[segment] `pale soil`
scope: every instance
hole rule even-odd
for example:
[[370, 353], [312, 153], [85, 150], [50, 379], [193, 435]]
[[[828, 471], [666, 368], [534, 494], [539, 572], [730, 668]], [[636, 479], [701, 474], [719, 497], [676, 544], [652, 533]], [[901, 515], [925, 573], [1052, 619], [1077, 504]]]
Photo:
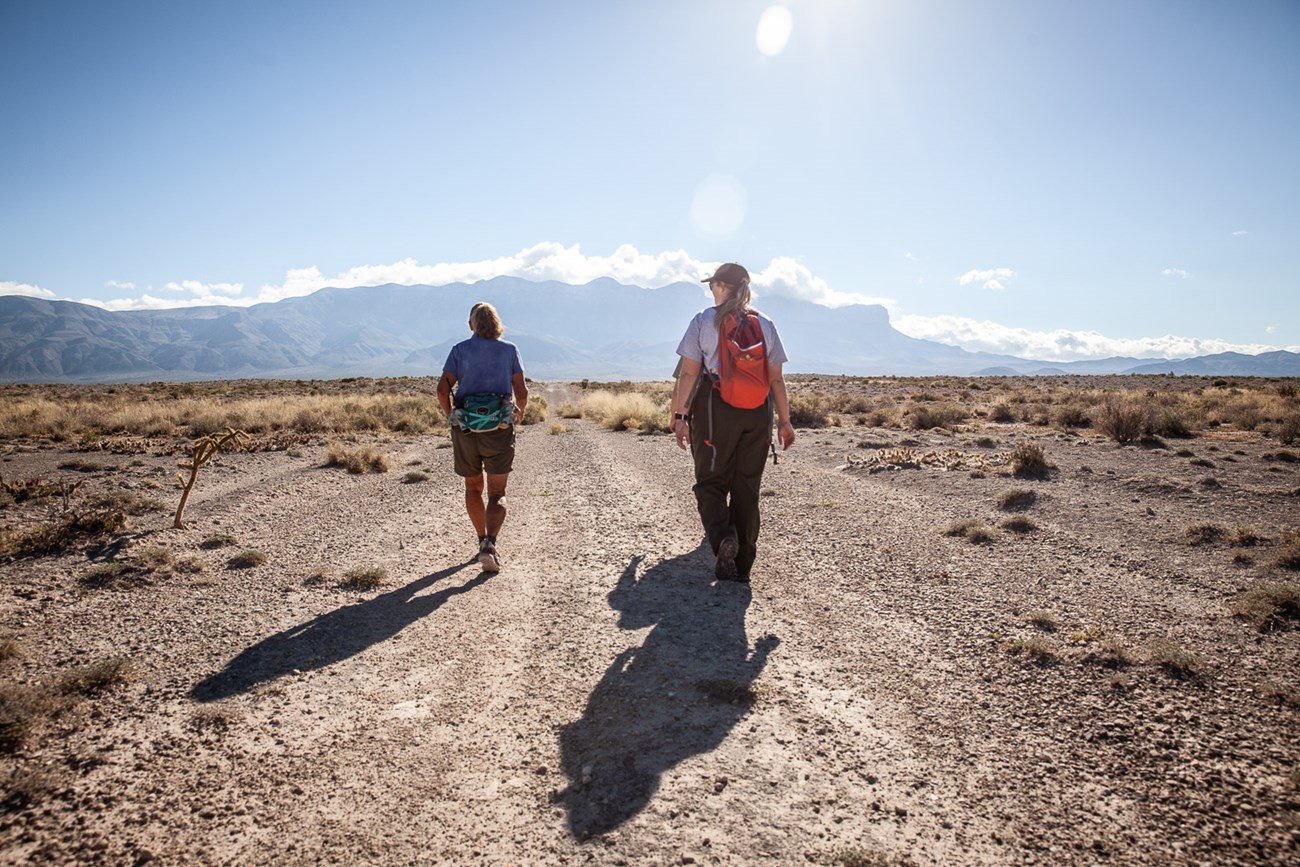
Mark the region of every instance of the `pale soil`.
[[[370, 440], [393, 460], [391, 473], [359, 476], [323, 467], [325, 440], [288, 452], [225, 455], [205, 471], [187, 509], [188, 530], [172, 530], [169, 510], [134, 518], [124, 557], [151, 545], [208, 561], [203, 573], [156, 576], [147, 586], [91, 587], [82, 583], [105, 549], [0, 563], [0, 621], [24, 654], [0, 664], [6, 682], [49, 683], [74, 666], [122, 654], [134, 664], [134, 679], [55, 718], [15, 755], [0, 758], [12, 794], [0, 819], [0, 863], [125, 864], [726, 864], [875, 863], [869, 856], [919, 864], [1295, 864], [1300, 857], [1300, 728], [1296, 700], [1300, 631], [1262, 633], [1230, 615], [1229, 604], [1256, 580], [1297, 580], [1271, 564], [1272, 547], [1188, 546], [1183, 529], [1199, 521], [1252, 526], [1274, 541], [1297, 522], [1299, 466], [1260, 458], [1278, 447], [1255, 434], [1175, 441], [1168, 450], [1119, 447], [1090, 432], [1077, 437], [1012, 424], [960, 435], [912, 434], [917, 444], [977, 451], [976, 436], [993, 436], [998, 451], [1032, 437], [1059, 469], [1043, 482], [925, 469], [869, 473], [842, 469], [861, 441], [895, 445], [910, 435], [869, 429], [802, 430], [796, 447], [765, 475], [764, 528], [752, 586], [713, 583], [693, 504], [689, 461], [668, 436], [605, 432], [586, 421], [564, 420], [568, 433], [548, 435], [549, 422], [522, 431], [498, 575], [467, 563], [475, 547], [443, 438]], [[942, 534], [955, 519], [1002, 519], [993, 501], [1010, 486], [1034, 488], [1037, 531], [977, 545]], [[88, 488], [136, 485], [174, 507], [173, 456], [90, 456], [122, 468], [86, 476]], [[56, 469], [72, 452], [20, 443], [6, 446], [5, 478], [74, 476]], [[1176, 678], [1149, 661], [1146, 642], [1166, 635], [1197, 658], [1198, 677]], [[198, 543], [220, 532], [268, 555], [262, 567], [226, 569], [233, 549], [201, 550]], [[386, 568], [388, 583], [370, 593], [338, 589], [342, 572], [359, 565]], [[1087, 660], [1102, 634], [1127, 646], [1134, 662], [1119, 672]], [[1041, 666], [1006, 649], [1012, 638], [1046, 639], [1057, 656]], [[1045, 633], [1025, 620], [1029, 612], [1050, 611], [1059, 627]], [[1198, 467], [1172, 453], [1185, 446], [1217, 466]], [[413, 467], [431, 469], [430, 481], [403, 483]]]

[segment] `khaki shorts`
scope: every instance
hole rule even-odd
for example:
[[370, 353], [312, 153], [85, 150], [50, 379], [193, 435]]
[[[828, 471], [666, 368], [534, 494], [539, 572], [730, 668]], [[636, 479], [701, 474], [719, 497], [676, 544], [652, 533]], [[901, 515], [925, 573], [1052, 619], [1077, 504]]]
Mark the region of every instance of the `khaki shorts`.
[[513, 426], [492, 431], [470, 433], [452, 425], [451, 434], [454, 457], [454, 469], [457, 475], [468, 478], [478, 476], [485, 471], [490, 474], [508, 474], [512, 469], [515, 447], [515, 431]]

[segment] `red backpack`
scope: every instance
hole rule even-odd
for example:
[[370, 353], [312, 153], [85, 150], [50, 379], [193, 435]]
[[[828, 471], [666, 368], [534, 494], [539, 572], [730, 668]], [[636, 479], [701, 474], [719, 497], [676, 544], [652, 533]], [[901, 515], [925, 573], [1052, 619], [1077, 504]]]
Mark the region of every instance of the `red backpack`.
[[729, 313], [719, 330], [719, 380], [714, 384], [723, 400], [734, 407], [748, 409], [759, 407], [767, 400], [770, 389], [770, 375], [764, 335], [759, 318], [751, 312]]

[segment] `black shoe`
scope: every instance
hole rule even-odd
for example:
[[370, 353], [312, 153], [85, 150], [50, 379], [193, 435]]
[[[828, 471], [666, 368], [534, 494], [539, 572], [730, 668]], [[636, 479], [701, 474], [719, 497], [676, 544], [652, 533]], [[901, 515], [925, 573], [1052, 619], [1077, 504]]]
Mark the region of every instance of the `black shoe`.
[[715, 576], [717, 580], [724, 581], [737, 580], [738, 574], [735, 560], [738, 552], [738, 542], [733, 536], [727, 536], [719, 545], [715, 567]]
[[496, 550], [494, 540], [489, 536], [484, 538], [480, 545], [480, 549], [477, 560], [485, 571], [496, 572], [500, 570], [500, 560]]

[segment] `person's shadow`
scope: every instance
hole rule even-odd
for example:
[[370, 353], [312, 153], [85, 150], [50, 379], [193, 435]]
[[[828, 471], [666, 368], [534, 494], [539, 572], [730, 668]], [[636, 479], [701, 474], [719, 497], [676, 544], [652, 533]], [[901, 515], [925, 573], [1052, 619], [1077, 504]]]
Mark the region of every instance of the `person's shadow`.
[[420, 596], [416, 594], [476, 563], [470, 561], [426, 576], [388, 593], [340, 608], [267, 638], [245, 649], [221, 670], [207, 677], [192, 688], [191, 697], [201, 702], [210, 702], [242, 693], [287, 674], [323, 668], [348, 658], [395, 635], [405, 627], [436, 610], [451, 597], [472, 590], [485, 582], [492, 573], [484, 571], [465, 583]]
[[752, 684], [779, 640], [771, 634], [760, 639], [751, 652], [745, 633], [744, 617], [752, 596], [748, 585], [728, 582], [711, 586], [700, 552], [694, 552], [658, 564], [637, 576], [642, 556], [633, 557], [609, 597], [610, 606], [621, 613], [619, 627], [634, 630], [654, 625], [641, 647], [618, 654], [590, 695], [582, 718], [560, 730], [562, 765], [570, 783], [555, 799], [566, 807], [570, 832], [579, 839], [611, 831], [643, 810], [659, 786], [661, 776], [685, 758], [714, 750], [749, 710], [756, 698]]

